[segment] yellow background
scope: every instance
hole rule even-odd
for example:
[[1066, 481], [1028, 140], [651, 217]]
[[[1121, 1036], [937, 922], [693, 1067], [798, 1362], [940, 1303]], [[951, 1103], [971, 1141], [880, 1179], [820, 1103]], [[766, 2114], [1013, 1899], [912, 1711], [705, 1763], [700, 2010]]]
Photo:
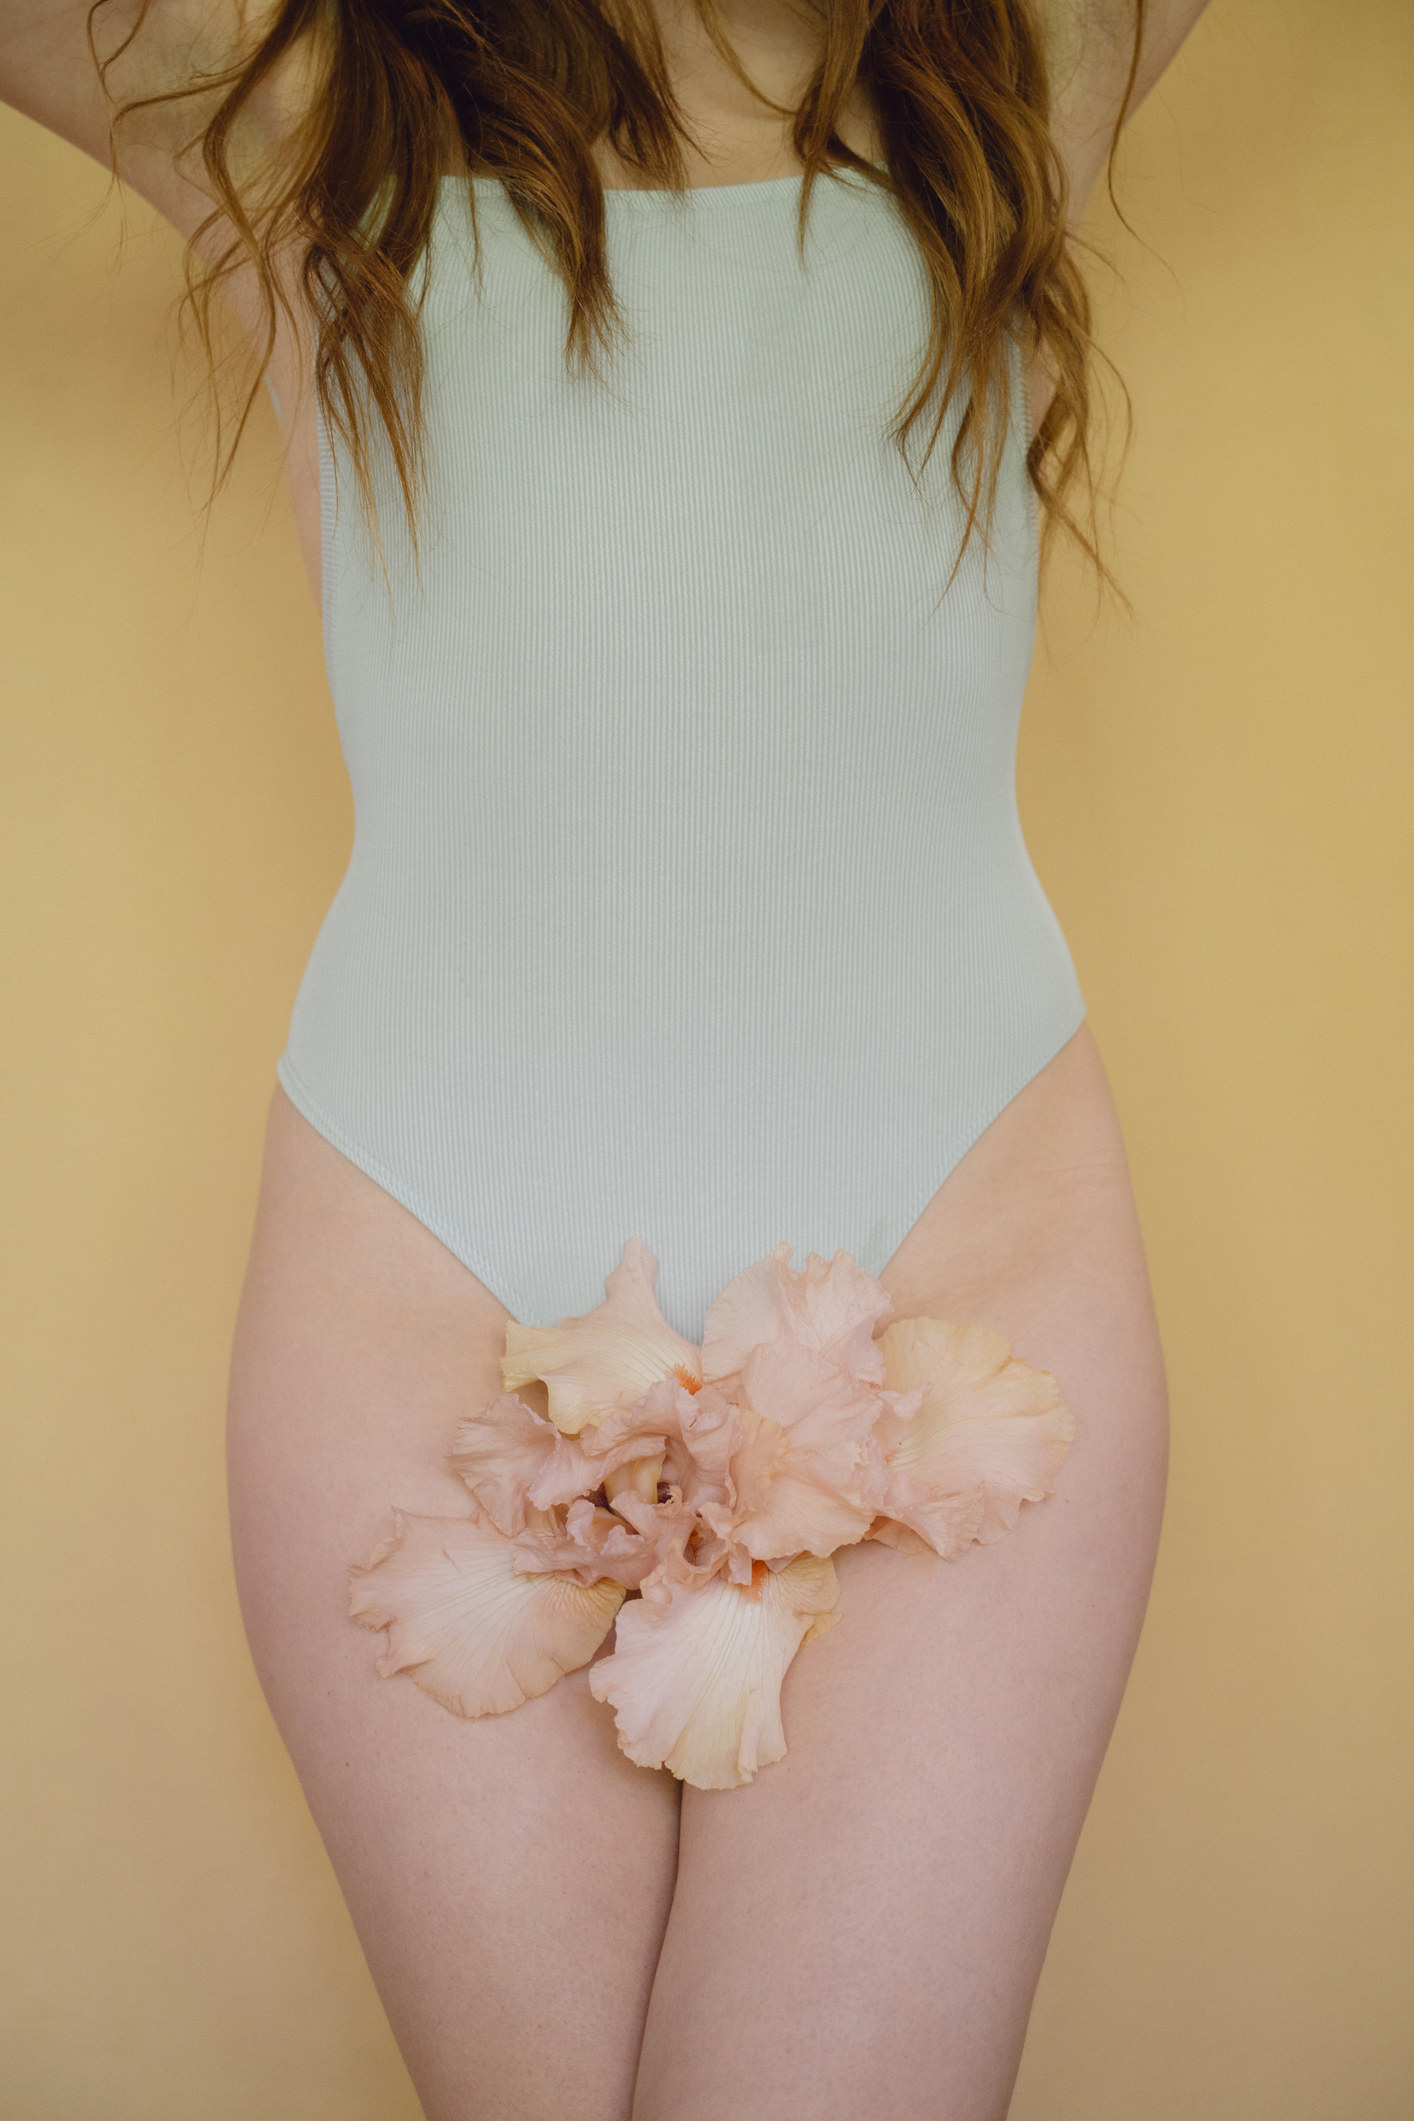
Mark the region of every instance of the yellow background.
[[[1148, 1629], [1041, 1983], [1013, 2121], [1407, 2121], [1414, 2108], [1411, 1652], [1414, 1648], [1414, 1302], [1411, 1298], [1414, 642], [1414, 13], [1404, 0], [1217, 0], [1125, 145], [1120, 195], [1148, 250], [1095, 210], [1120, 281], [1100, 275], [1104, 341], [1132, 388], [1139, 419], [1112, 547], [1137, 617], [1099, 619], [1077, 569], [1053, 579], [1023, 743], [1023, 808], [1038, 865], [1068, 932], [1124, 1112], [1171, 1367], [1176, 1426], [1170, 1508]], [[5, 1851], [0, 2110], [14, 2121], [411, 2121], [417, 2112], [326, 1863], [246, 1662], [225, 1548], [221, 1443], [224, 1368], [253, 1201], [262, 1113], [300, 966], [341, 870], [350, 825], [311, 601], [276, 478], [276, 435], [265, 406], [199, 559], [196, 365], [171, 355], [177, 239], [134, 198], [122, 263], [99, 168], [13, 114], [1, 114], [0, 450], [3, 454], [3, 1261]]]

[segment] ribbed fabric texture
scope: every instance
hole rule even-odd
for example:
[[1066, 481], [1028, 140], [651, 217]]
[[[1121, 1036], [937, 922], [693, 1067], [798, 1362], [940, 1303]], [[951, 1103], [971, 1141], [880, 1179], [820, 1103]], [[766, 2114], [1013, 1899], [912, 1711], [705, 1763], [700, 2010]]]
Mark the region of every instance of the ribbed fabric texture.
[[429, 1226], [523, 1323], [546, 1324], [593, 1307], [630, 1234], [657, 1255], [663, 1312], [692, 1339], [720, 1287], [779, 1242], [881, 1268], [964, 1150], [1078, 1027], [1084, 1011], [1066, 946], [1027, 856], [1015, 809], [1013, 752], [1035, 627], [1036, 527], [1019, 412], [1003, 469], [992, 557], [975, 541], [944, 598], [964, 519], [948, 472], [949, 428], [916, 488], [887, 432], [927, 338], [927, 279], [894, 201], [858, 178], [816, 185], [803, 264], [796, 251], [797, 178], [712, 190], [607, 194], [610, 270], [632, 332], [604, 382], [572, 376], [563, 360], [566, 296], [495, 182], [477, 179], [478, 285], [464, 187], [444, 184], [428, 263], [426, 404], [432, 477], [419, 590], [386, 457], [377, 468], [391, 600], [359, 523], [351, 478], [321, 428], [326, 660], [357, 809], [355, 850], [302, 982], [279, 1079], [313, 1126]]

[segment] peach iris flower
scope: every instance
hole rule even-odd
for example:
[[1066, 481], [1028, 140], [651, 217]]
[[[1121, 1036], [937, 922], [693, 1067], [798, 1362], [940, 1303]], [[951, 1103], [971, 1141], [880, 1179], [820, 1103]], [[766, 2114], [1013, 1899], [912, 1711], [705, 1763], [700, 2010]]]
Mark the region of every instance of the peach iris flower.
[[[866, 1538], [951, 1559], [1014, 1528], [1023, 1501], [1047, 1497], [1074, 1430], [1053, 1378], [1018, 1361], [995, 1331], [923, 1318], [890, 1323], [887, 1292], [844, 1251], [794, 1270], [785, 1243], [736, 1277], [709, 1308], [700, 1349], [669, 1328], [654, 1297], [657, 1260], [632, 1237], [597, 1309], [548, 1329], [508, 1326], [502, 1393], [459, 1426], [449, 1460], [468, 1490], [471, 1515], [443, 1520], [396, 1513], [394, 1532], [352, 1576], [352, 1618], [388, 1636], [379, 1674], [405, 1672], [444, 1706], [467, 1718], [510, 1711], [586, 1664], [590, 1692], [613, 1709], [623, 1752], [703, 1789], [738, 1786], [785, 1753], [780, 1688], [796, 1652], [837, 1620], [834, 1552]], [[548, 1415], [516, 1395], [530, 1385], [544, 1386]], [[613, 1628], [613, 1650], [591, 1664]]]

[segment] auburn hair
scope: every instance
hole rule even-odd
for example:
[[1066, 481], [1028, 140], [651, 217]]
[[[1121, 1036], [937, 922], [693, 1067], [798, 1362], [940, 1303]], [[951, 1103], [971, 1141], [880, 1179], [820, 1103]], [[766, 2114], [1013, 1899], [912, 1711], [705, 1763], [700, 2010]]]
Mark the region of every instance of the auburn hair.
[[[214, 498], [239, 443], [289, 305], [280, 266], [291, 259], [318, 326], [313, 377], [324, 420], [344, 441], [365, 510], [374, 515], [370, 421], [384, 428], [414, 541], [425, 480], [419, 268], [445, 173], [495, 177], [566, 287], [566, 360], [593, 369], [623, 330], [608, 269], [602, 180], [592, 151], [599, 141], [660, 189], [684, 187], [686, 126], [673, 96], [651, 0], [276, 0], [254, 45], [215, 70], [113, 106], [111, 132], [138, 111], [199, 98], [200, 122], [180, 151], [198, 152], [215, 205], [186, 246], [186, 296], [214, 374], [213, 295], [242, 266], [252, 268], [265, 326], [254, 375], [223, 464], [219, 399]], [[922, 255], [931, 292], [930, 331], [921, 363], [888, 429], [910, 466], [909, 442], [926, 418], [921, 469], [955, 400], [962, 406], [950, 464], [967, 516], [959, 558], [974, 530], [989, 533], [1001, 452], [1012, 410], [1005, 342], [1016, 332], [1028, 360], [1039, 352], [1056, 388], [1028, 448], [1026, 470], [1041, 511], [1044, 547], [1058, 528], [1074, 538], [1111, 588], [1095, 532], [1093, 309], [1067, 222], [1067, 177], [1050, 132], [1051, 86], [1032, 0], [817, 0], [824, 39], [819, 63], [790, 122], [803, 177], [798, 218], [802, 246], [813, 184], [840, 168], [890, 189]], [[253, 98], [283, 60], [303, 66], [304, 108], [274, 163], [248, 151]], [[836, 124], [856, 85], [867, 96], [885, 159], [882, 170], [845, 146]], [[102, 82], [142, 29], [153, 0], [141, 0], [117, 49], [100, 56], [94, 30], [109, 0], [92, 0], [87, 39]], [[1139, 69], [1146, 0], [1133, 0], [1133, 52], [1106, 168], [1112, 198], [1115, 149]], [[712, 0], [693, 0], [711, 42], [753, 92]]]

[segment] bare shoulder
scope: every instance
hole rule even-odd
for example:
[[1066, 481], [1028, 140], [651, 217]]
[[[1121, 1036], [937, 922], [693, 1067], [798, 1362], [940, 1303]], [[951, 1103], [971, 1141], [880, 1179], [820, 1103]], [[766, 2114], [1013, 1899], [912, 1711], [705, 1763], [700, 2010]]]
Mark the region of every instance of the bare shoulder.
[[1053, 104], [1052, 131], [1069, 179], [1071, 223], [1078, 221], [1094, 184], [1103, 171], [1120, 113], [1127, 120], [1164, 74], [1202, 14], [1208, 0], [1143, 0], [1143, 36], [1132, 80], [1137, 0], [1033, 0], [1051, 75]]
[[[81, 0], [0, 0], [0, 99], [116, 171], [187, 236], [211, 209], [198, 157], [189, 152], [235, 69], [255, 52], [283, 11], [276, 0]], [[244, 121], [253, 150], [277, 149], [299, 118], [315, 58], [309, 38], [282, 54], [252, 96]], [[118, 105], [157, 98], [125, 119], [114, 136], [111, 122]], [[178, 92], [202, 84], [190, 97]]]

